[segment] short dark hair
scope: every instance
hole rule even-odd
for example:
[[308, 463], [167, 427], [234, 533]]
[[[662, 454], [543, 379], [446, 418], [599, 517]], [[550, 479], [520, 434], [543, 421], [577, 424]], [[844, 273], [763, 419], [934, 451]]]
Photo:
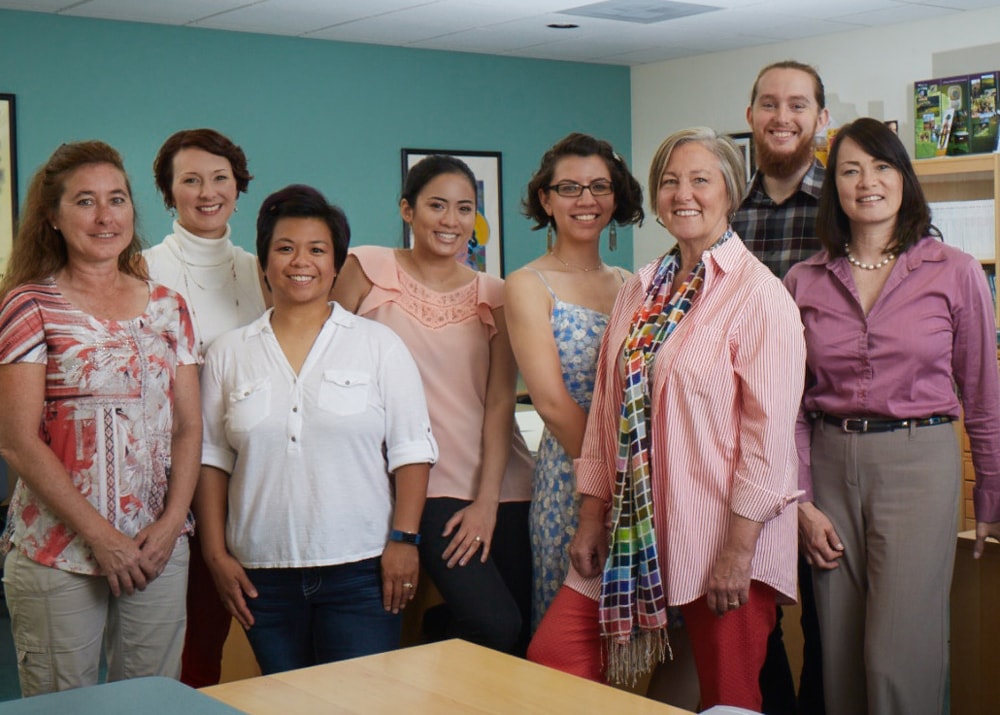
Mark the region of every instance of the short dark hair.
[[554, 224], [554, 219], [545, 212], [538, 195], [540, 190], [547, 190], [552, 181], [557, 163], [563, 158], [569, 156], [587, 157], [598, 156], [603, 159], [609, 171], [614, 191], [616, 207], [613, 219], [620, 225], [641, 224], [644, 217], [641, 185], [630, 172], [624, 159], [615, 152], [610, 143], [582, 133], [571, 133], [559, 141], [544, 154], [538, 169], [530, 180], [522, 204], [522, 213], [536, 223], [531, 230], [538, 230]]
[[[64, 236], [53, 225], [68, 177], [83, 166], [105, 164], [112, 166], [123, 175], [130, 202], [133, 194], [120, 152], [102, 141], [82, 141], [61, 144], [36, 172], [29, 185], [19, 223], [7, 271], [0, 286], [1, 297], [17, 286], [46, 278], [63, 268], [68, 263], [68, 253]], [[118, 257], [118, 269], [124, 273], [143, 279], [148, 278], [141, 256], [142, 241], [135, 227], [138, 222], [138, 216], [133, 202], [133, 236], [130, 243]]]
[[931, 222], [931, 212], [906, 150], [900, 138], [881, 121], [871, 118], [861, 118], [841, 127], [834, 138], [828, 158], [828, 168], [821, 192], [816, 225], [818, 235], [824, 247], [833, 257], [845, 255], [845, 246], [851, 239], [849, 220], [841, 204], [836, 181], [837, 167], [840, 149], [844, 140], [849, 139], [855, 142], [862, 150], [876, 159], [887, 163], [900, 172], [902, 179], [902, 199], [891, 242], [885, 249], [899, 255], [927, 235], [941, 235]]
[[471, 169], [465, 162], [458, 158], [450, 155], [432, 154], [422, 159], [407, 171], [400, 196], [400, 202], [405, 200], [408, 205], [415, 208], [417, 198], [426, 185], [439, 176], [445, 174], [456, 174], [464, 176], [471, 183], [474, 193], [478, 196], [478, 187], [476, 177]]
[[247, 159], [242, 149], [223, 134], [208, 128], [180, 130], [170, 136], [161, 147], [154, 161], [153, 170], [156, 186], [162, 196], [167, 209], [174, 208], [175, 202], [171, 192], [174, 175], [173, 160], [178, 152], [187, 148], [196, 148], [228, 160], [231, 165], [238, 193], [246, 193], [253, 176], [248, 172]]
[[338, 272], [346, 260], [350, 239], [350, 228], [345, 213], [338, 207], [328, 203], [325, 197], [317, 190], [309, 186], [298, 184], [288, 186], [270, 195], [263, 201], [258, 214], [256, 247], [258, 260], [262, 269], [266, 271], [267, 267], [269, 249], [277, 222], [283, 218], [313, 218], [324, 222], [329, 228], [332, 239], [334, 255], [334, 266]]
[[776, 69], [788, 69], [797, 70], [806, 73], [813, 79], [815, 97], [820, 111], [826, 107], [825, 98], [825, 89], [821, 78], [818, 72], [813, 66], [793, 60], [784, 60], [772, 63], [761, 69], [756, 78], [753, 85], [750, 101], [751, 107], [754, 103], [758, 94], [758, 86], [761, 79], [766, 72]]

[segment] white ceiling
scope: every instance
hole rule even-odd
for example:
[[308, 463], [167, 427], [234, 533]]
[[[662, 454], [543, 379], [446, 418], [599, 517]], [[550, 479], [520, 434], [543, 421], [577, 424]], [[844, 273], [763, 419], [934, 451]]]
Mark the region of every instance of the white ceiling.
[[[568, 61], [634, 65], [870, 27], [922, 20], [999, 5], [999, 0], [691, 0], [689, 4], [711, 6], [719, 10], [649, 24], [579, 16], [563, 12], [593, 3], [581, 0], [0, 0], [0, 8], [86, 17], [406, 47]], [[612, 0], [619, 10], [653, 11], [665, 4], [662, 0]], [[550, 23], [576, 23], [577, 29], [550, 29]]]

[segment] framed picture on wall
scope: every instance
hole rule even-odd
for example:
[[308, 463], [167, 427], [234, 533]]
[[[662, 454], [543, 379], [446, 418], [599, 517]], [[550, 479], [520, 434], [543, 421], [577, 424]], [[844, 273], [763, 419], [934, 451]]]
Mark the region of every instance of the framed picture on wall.
[[11, 94], [0, 94], [0, 277], [4, 274], [11, 254], [16, 223], [17, 207], [16, 140], [15, 115], [15, 96]]
[[744, 161], [746, 177], [746, 182], [749, 182], [755, 170], [755, 158], [753, 142], [753, 137], [751, 132], [744, 132], [742, 133], [730, 133], [728, 136], [733, 140], [737, 147], [742, 153]]
[[[402, 148], [402, 173], [404, 181], [409, 170], [423, 158], [435, 154], [453, 156], [465, 162], [473, 172], [477, 183], [477, 210], [474, 231], [466, 249], [459, 254], [458, 259], [473, 269], [500, 277], [504, 277], [504, 261], [502, 215], [502, 178], [501, 153], [489, 151], [462, 151], [442, 149], [424, 149]], [[409, 226], [403, 222], [403, 245], [408, 248], [412, 244]]]

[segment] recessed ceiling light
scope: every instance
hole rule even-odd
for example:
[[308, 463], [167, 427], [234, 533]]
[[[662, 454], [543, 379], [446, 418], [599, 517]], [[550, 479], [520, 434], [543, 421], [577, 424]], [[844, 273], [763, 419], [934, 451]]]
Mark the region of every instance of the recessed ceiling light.
[[578, 29], [579, 25], [571, 23], [551, 23], [546, 26], [552, 29]]

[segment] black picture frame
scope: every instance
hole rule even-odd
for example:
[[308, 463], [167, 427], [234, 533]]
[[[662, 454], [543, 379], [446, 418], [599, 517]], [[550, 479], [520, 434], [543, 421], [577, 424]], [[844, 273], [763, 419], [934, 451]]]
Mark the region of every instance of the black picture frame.
[[752, 132], [742, 132], [740, 133], [730, 133], [728, 135], [742, 152], [745, 164], [746, 174], [746, 182], [749, 183], [756, 169], [753, 136]]
[[[478, 201], [475, 232], [468, 251], [461, 255], [462, 261], [473, 268], [501, 278], [505, 275], [504, 260], [502, 173], [502, 153], [497, 151], [480, 151], [437, 149], [403, 148], [401, 152], [403, 181], [412, 166], [425, 157], [436, 154], [455, 157], [465, 162], [476, 176]], [[409, 248], [411, 239], [409, 226], [403, 222], [403, 246]]]
[[17, 221], [18, 199], [15, 94], [0, 93], [0, 277], [5, 273], [12, 249]]

